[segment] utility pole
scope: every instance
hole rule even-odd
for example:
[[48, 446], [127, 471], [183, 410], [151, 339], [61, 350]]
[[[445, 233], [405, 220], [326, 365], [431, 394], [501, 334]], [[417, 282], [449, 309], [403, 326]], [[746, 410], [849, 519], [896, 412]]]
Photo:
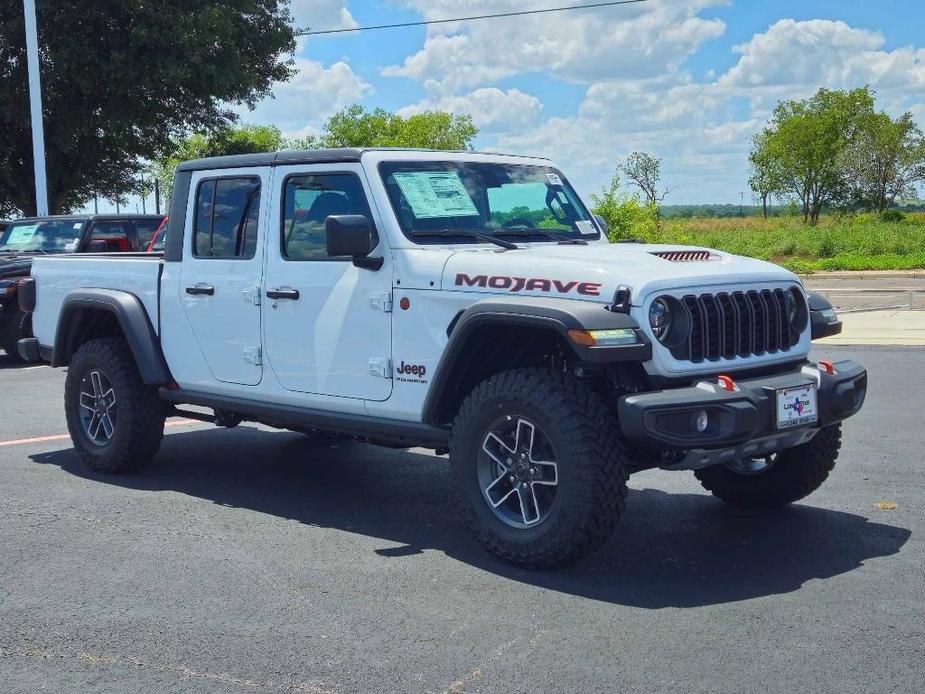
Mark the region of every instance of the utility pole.
[[49, 212], [48, 203], [46, 168], [39, 60], [35, 0], [24, 0], [24, 10], [31, 120], [37, 216], [47, 216]]
[[98, 214], [98, 197], [94, 196], [94, 214]]
[[154, 184], [155, 203], [156, 209], [156, 214], [161, 214], [160, 196], [160, 192], [159, 179], [155, 177]]
[[744, 216], [744, 192], [740, 192], [740, 210], [739, 215], [740, 217]]

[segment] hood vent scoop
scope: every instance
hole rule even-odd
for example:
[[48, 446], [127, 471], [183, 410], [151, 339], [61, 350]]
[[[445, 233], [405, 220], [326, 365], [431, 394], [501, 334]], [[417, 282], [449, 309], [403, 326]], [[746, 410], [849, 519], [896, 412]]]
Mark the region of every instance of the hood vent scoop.
[[719, 260], [720, 256], [709, 251], [705, 250], [687, 250], [683, 251], [666, 251], [652, 252], [653, 255], [671, 262], [694, 262]]

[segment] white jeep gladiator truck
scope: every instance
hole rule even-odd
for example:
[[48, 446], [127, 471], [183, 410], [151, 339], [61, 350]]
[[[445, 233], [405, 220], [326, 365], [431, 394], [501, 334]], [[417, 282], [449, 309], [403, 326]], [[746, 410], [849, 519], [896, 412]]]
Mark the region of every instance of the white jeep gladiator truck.
[[[68, 367], [64, 397], [69, 431], [78, 453], [92, 469], [118, 473], [145, 465], [157, 452], [167, 416], [197, 416], [227, 427], [247, 420], [306, 433], [327, 432], [394, 447], [425, 447], [447, 453], [464, 518], [487, 550], [522, 566], [550, 566], [570, 563], [605, 541], [623, 509], [628, 474], [642, 469], [691, 470], [709, 491], [731, 504], [772, 508], [803, 498], [823, 483], [839, 455], [841, 421], [859, 411], [866, 394], [866, 370], [852, 361], [809, 361], [811, 339], [838, 331], [841, 325], [824, 299], [807, 295], [797, 276], [775, 265], [709, 249], [608, 242], [603, 221], [593, 216], [561, 172], [545, 159], [472, 153], [342, 149], [232, 156], [186, 162], [177, 170], [164, 254], [39, 257], [19, 294], [25, 310], [33, 311], [34, 337], [19, 342], [22, 357]], [[211, 408], [214, 416], [182, 410], [183, 404]]]

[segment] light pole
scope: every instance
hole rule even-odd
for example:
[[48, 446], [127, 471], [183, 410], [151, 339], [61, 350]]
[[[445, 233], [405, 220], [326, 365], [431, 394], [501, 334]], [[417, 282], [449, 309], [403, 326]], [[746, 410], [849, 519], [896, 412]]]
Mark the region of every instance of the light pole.
[[36, 212], [38, 216], [49, 215], [48, 202], [42, 108], [37, 29], [35, 0], [24, 0], [24, 10], [31, 119], [36, 199]]

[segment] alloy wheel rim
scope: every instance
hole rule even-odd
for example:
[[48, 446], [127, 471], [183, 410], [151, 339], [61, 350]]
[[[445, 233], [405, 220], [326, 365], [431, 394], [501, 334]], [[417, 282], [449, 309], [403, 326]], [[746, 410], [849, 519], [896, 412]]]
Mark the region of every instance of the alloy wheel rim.
[[116, 397], [112, 384], [104, 372], [100, 370], [91, 370], [85, 375], [80, 384], [79, 401], [79, 415], [82, 428], [84, 433], [90, 442], [98, 446], [108, 445], [114, 434], [117, 417]]
[[508, 415], [492, 424], [482, 441], [478, 456], [478, 480], [483, 497], [494, 514], [507, 525], [518, 528], [536, 527], [549, 516], [557, 497], [558, 489], [558, 468], [556, 455], [548, 436], [532, 421], [524, 417]]

